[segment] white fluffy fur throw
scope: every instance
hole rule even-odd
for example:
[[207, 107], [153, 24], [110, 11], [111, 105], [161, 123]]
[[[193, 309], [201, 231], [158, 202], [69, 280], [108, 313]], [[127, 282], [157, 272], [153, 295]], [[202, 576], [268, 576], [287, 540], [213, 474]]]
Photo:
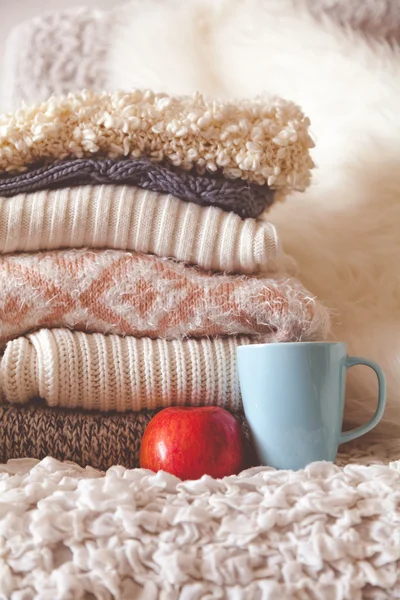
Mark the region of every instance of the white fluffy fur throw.
[[[387, 374], [389, 400], [384, 431], [389, 432], [388, 421], [400, 426], [400, 276], [398, 255], [400, 251], [400, 114], [398, 108], [400, 92], [400, 52], [384, 44], [369, 42], [328, 22], [317, 25], [306, 9], [307, 1], [297, 2], [295, 9], [291, 0], [194, 0], [189, 3], [182, 0], [163, 2], [152, 0], [143, 5], [132, 4], [120, 25], [109, 56], [113, 88], [143, 85], [173, 93], [187, 93], [197, 88], [206, 94], [223, 98], [252, 97], [266, 91], [295, 100], [310, 117], [317, 146], [312, 153], [317, 166], [311, 188], [303, 195], [293, 194], [289, 201], [274, 208], [268, 215], [277, 226], [286, 250], [297, 259], [303, 283], [334, 311], [334, 339], [347, 341], [349, 353], [365, 355], [380, 362]], [[348, 412], [350, 420], [362, 421], [371, 410], [376, 396], [375, 380], [367, 370], [358, 368], [350, 373]]]

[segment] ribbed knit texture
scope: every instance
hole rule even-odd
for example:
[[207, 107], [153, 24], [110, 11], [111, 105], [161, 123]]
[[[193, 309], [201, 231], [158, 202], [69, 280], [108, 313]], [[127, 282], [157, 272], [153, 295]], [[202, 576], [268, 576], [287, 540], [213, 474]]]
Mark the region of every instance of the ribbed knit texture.
[[310, 122], [295, 104], [281, 99], [242, 101], [236, 103], [206, 100], [200, 95], [174, 97], [149, 91], [133, 90], [129, 92], [100, 93], [84, 91], [63, 97], [52, 97], [46, 102], [33, 106], [20, 108], [16, 113], [0, 116], [0, 171], [20, 170], [42, 159], [82, 158], [96, 155], [109, 158], [148, 156], [159, 162], [167, 160], [174, 165], [188, 170], [195, 167], [200, 173], [222, 171], [229, 179], [239, 178], [284, 189], [305, 189], [310, 182], [310, 169], [314, 166], [309, 151], [314, 145], [308, 131]]
[[[98, 469], [105, 470], [118, 464], [128, 468], [135, 468], [139, 466], [140, 445], [146, 426], [157, 411], [148, 410], [135, 413], [115, 414], [105, 414], [96, 412], [74, 411], [45, 407], [36, 402], [22, 407], [6, 405], [0, 407], [1, 434], [0, 439], [0, 463], [6, 463], [9, 459], [22, 458], [33, 458], [42, 459], [49, 456], [61, 461], [72, 461], [84, 467], [89, 466]], [[240, 423], [247, 439], [248, 427], [242, 412], [233, 414]]]
[[34, 254], [0, 256], [0, 344], [40, 327], [68, 327], [85, 331], [172, 339], [188, 337], [247, 334], [256, 336], [261, 335], [264, 341], [290, 341], [324, 339], [329, 325], [328, 313], [295, 279], [239, 276], [209, 273], [182, 263], [149, 255], [111, 250], [97, 251], [72, 250]]
[[36, 396], [44, 399], [49, 406], [123, 412], [130, 410], [136, 411], [174, 405], [216, 405], [235, 410], [242, 409], [236, 364], [236, 347], [251, 342], [247, 337], [236, 337], [178, 341], [154, 340], [143, 338], [108, 336], [63, 330], [53, 330], [43, 329], [26, 337], [22, 337], [9, 342], [0, 363], [0, 389], [3, 400], [12, 403], [25, 403]]
[[232, 180], [205, 172], [203, 175], [170, 168], [162, 164], [155, 163], [145, 156], [133, 159], [115, 160], [110, 159], [98, 160], [88, 158], [60, 161], [20, 174], [0, 178], [0, 196], [8, 197], [23, 193], [62, 186], [107, 183], [121, 184], [125, 183], [156, 192], [171, 194], [180, 199], [202, 205], [213, 205], [225, 210], [234, 212], [243, 218], [256, 217], [274, 202], [274, 192], [266, 185], [261, 186], [238, 180]]
[[238, 215], [213, 207], [202, 207], [196, 204], [185, 202], [174, 197], [129, 186], [100, 185], [69, 188], [18, 195], [12, 198], [0, 198], [0, 253], [86, 247], [136, 250], [165, 257], [171, 257], [209, 269], [247, 273], [276, 270], [282, 257], [275, 228], [272, 224], [252, 219], [242, 220]]

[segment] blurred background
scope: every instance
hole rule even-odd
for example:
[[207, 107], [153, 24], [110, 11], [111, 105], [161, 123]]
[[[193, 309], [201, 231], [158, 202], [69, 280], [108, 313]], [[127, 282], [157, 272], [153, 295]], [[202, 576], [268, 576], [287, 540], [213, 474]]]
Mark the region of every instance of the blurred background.
[[[5, 41], [11, 29], [16, 25], [21, 22], [39, 15], [45, 11], [53, 11], [62, 10], [74, 7], [84, 6], [93, 8], [106, 9], [110, 9], [120, 4], [122, 4], [123, 0], [11, 0], [0, 0], [0, 58], [3, 57]], [[2, 60], [0, 60], [0, 69], [2, 66]]]

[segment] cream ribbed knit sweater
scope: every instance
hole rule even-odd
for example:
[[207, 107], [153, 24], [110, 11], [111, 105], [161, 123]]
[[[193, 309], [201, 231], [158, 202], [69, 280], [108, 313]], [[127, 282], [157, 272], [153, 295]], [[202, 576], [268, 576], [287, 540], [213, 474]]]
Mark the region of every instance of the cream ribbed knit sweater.
[[241, 404], [236, 365], [236, 347], [250, 342], [247, 337], [236, 337], [179, 341], [153, 340], [145, 338], [110, 336], [72, 332], [66, 329], [52, 330], [43, 329], [33, 334], [16, 339], [8, 343], [0, 365], [0, 389], [4, 400], [13, 403], [25, 403], [31, 398], [40, 396], [51, 406], [92, 409], [104, 411], [116, 410], [120, 411], [148, 409], [173, 405], [217, 405], [236, 410], [241, 408]]
[[170, 257], [209, 269], [231, 272], [248, 273], [276, 270], [282, 257], [275, 227], [269, 223], [252, 219], [243, 220], [236, 214], [223, 211], [215, 207], [202, 207], [196, 204], [182, 201], [170, 195], [160, 194], [131, 186], [98, 185], [21, 194], [10, 198], [0, 198], [0, 253], [86, 247], [142, 251], [164, 257]]

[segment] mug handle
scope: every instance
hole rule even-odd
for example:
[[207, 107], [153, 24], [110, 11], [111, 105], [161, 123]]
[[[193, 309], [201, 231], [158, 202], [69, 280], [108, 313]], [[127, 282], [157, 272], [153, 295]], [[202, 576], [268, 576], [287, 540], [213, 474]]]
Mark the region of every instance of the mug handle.
[[370, 420], [366, 423], [349, 431], [341, 433], [339, 444], [351, 441], [365, 434], [374, 428], [380, 421], [383, 415], [386, 403], [386, 379], [383, 371], [379, 365], [372, 361], [362, 357], [348, 356], [346, 359], [346, 368], [348, 369], [357, 365], [364, 365], [369, 367], [377, 374], [379, 388], [378, 391], [378, 404], [375, 413]]

